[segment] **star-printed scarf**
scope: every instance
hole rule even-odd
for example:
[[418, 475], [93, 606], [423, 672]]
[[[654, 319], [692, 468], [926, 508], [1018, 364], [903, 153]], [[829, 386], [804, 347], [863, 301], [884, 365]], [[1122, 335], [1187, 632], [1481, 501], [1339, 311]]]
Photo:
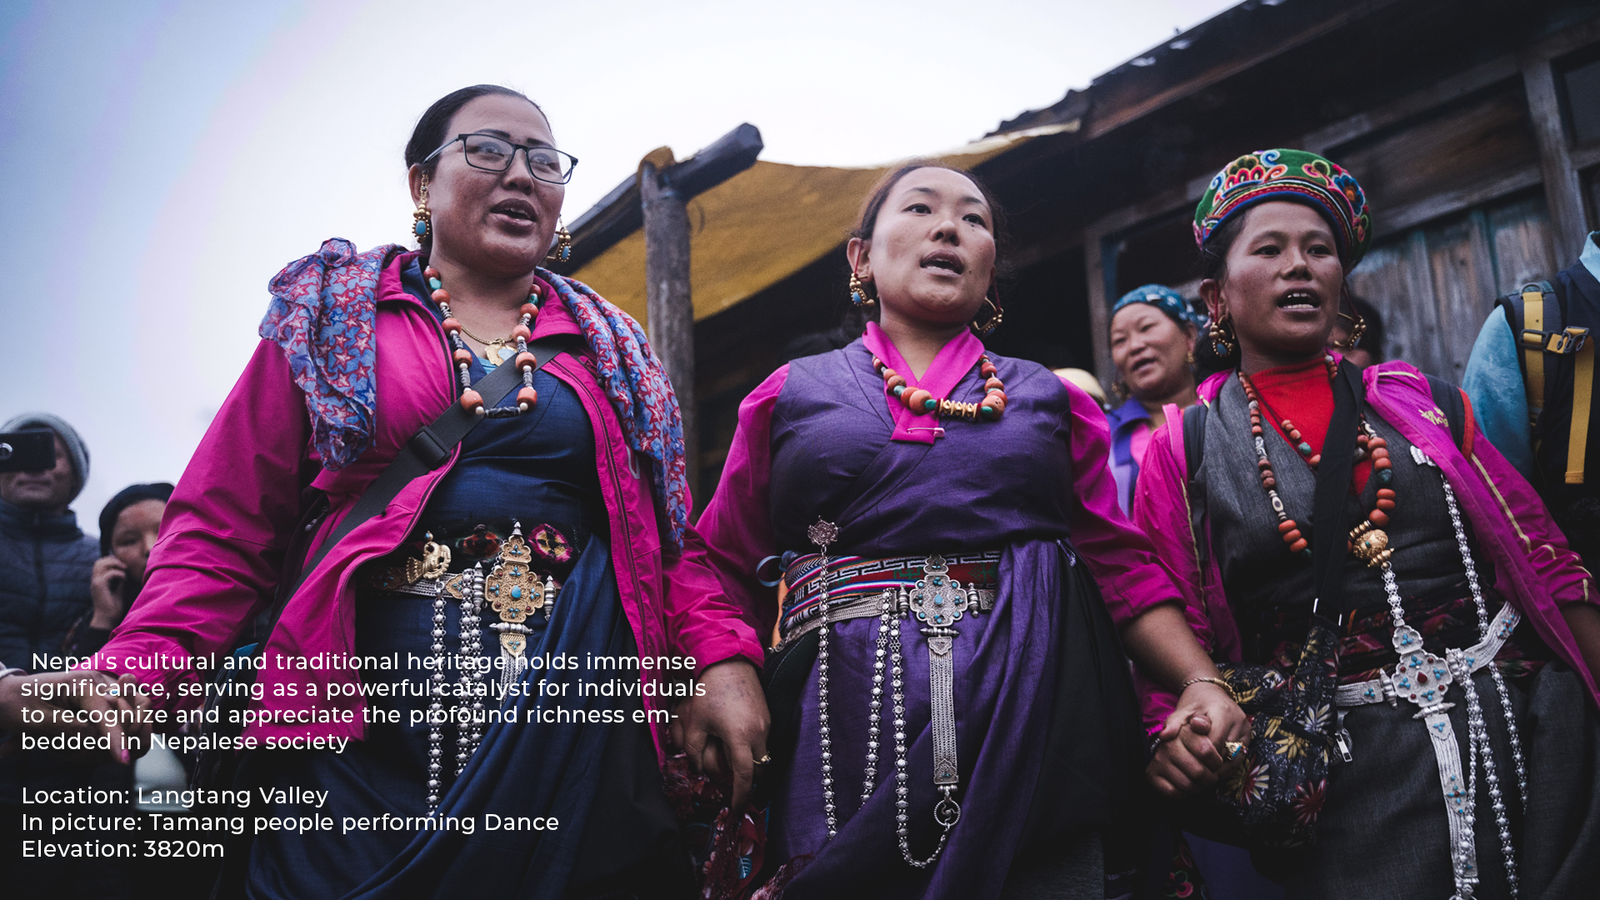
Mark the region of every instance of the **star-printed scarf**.
[[[405, 247], [389, 244], [358, 254], [350, 241], [335, 238], [324, 242], [318, 251], [286, 266], [269, 284], [272, 302], [259, 330], [262, 338], [276, 342], [286, 354], [295, 383], [305, 394], [314, 444], [325, 468], [338, 469], [357, 459], [371, 444], [376, 401], [376, 357], [375, 338], [376, 294], [380, 273]], [[649, 345], [644, 329], [631, 317], [581, 283], [539, 268], [535, 274], [553, 286], [577, 323], [594, 356], [599, 384], [616, 411], [629, 447], [651, 458], [656, 497], [666, 513], [671, 537], [680, 548], [688, 520], [688, 495], [682, 417], [667, 375]]]

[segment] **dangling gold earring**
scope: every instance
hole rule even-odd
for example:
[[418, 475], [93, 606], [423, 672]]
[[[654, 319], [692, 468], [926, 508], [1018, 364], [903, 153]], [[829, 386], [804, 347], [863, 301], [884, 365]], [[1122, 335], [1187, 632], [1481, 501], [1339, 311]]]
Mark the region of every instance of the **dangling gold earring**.
[[1003, 320], [1003, 308], [999, 305], [998, 288], [992, 287], [993, 298], [986, 295], [983, 302], [993, 310], [993, 314], [980, 324], [975, 318], [971, 327], [981, 336], [988, 336], [1001, 325]]
[[1235, 349], [1236, 340], [1231, 321], [1231, 316], [1219, 319], [1213, 319], [1208, 326], [1208, 336], [1212, 343], [1212, 348], [1216, 356], [1223, 358], [1231, 356]]
[[413, 230], [419, 246], [429, 242], [431, 238], [431, 212], [428, 206], [428, 177], [424, 172], [421, 176], [419, 202], [413, 214], [414, 221]]
[[548, 264], [564, 263], [570, 260], [572, 251], [572, 238], [562, 221], [558, 217], [558, 227], [556, 231], [556, 242], [544, 261]]
[[876, 304], [876, 295], [871, 291], [871, 281], [862, 281], [854, 270], [852, 271], [849, 282], [850, 299], [853, 305], [860, 307], [869, 307]]
[[1348, 333], [1344, 340], [1332, 342], [1332, 346], [1344, 353], [1348, 353], [1357, 347], [1367, 328], [1364, 318], [1359, 312], [1355, 312], [1352, 303], [1352, 314], [1347, 314], [1341, 310], [1337, 316], [1350, 322]]

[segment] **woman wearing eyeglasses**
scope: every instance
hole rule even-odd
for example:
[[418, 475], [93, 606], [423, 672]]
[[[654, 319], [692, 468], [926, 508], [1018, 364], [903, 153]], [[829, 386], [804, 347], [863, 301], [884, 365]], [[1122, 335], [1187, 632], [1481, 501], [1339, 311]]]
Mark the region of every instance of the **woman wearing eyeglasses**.
[[[415, 433], [453, 405], [480, 415], [464, 439], [335, 544], [288, 599], [266, 639], [246, 740], [291, 749], [245, 753], [239, 787], [280, 791], [250, 807], [252, 817], [328, 817], [330, 830], [265, 829], [236, 857], [251, 898], [479, 896], [692, 896], [696, 882], [660, 772], [666, 710], [696, 676], [707, 697], [675, 725], [707, 764], [731, 772], [738, 802], [764, 749], [765, 711], [754, 666], [762, 647], [708, 568], [688, 515], [680, 415], [668, 381], [637, 323], [581, 284], [541, 267], [558, 242], [557, 220], [575, 159], [559, 149], [543, 110], [517, 91], [482, 84], [446, 95], [423, 114], [405, 150], [419, 251], [392, 245], [360, 254], [336, 240], [276, 276], [261, 343], [172, 496], [141, 600], [104, 650], [110, 675], [125, 670], [164, 689], [167, 708], [185, 707], [208, 673], [144, 668], [148, 660], [226, 655], [297, 567], [280, 567], [302, 533], [314, 548], [348, 516]], [[490, 391], [481, 381], [503, 365], [521, 370], [503, 391]], [[326, 496], [325, 514], [307, 498]]]

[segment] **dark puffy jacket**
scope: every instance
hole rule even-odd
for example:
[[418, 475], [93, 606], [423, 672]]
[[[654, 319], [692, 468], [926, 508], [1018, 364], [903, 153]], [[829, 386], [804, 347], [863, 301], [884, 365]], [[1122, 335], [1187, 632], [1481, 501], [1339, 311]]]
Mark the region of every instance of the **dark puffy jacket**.
[[63, 640], [73, 622], [91, 609], [89, 584], [93, 565], [100, 553], [97, 544], [79, 529], [74, 513], [57, 516], [26, 510], [0, 500], [0, 661], [33, 671], [42, 668], [34, 663], [35, 654], [61, 655]]

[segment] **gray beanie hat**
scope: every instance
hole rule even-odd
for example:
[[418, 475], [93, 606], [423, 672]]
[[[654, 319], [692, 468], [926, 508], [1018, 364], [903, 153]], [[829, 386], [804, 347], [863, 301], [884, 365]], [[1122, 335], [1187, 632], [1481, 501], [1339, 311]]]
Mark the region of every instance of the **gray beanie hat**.
[[0, 425], [1, 432], [47, 429], [53, 431], [65, 445], [77, 476], [77, 483], [70, 499], [75, 499], [82, 490], [89, 476], [90, 465], [87, 447], [75, 429], [59, 417], [46, 413], [24, 413]]

